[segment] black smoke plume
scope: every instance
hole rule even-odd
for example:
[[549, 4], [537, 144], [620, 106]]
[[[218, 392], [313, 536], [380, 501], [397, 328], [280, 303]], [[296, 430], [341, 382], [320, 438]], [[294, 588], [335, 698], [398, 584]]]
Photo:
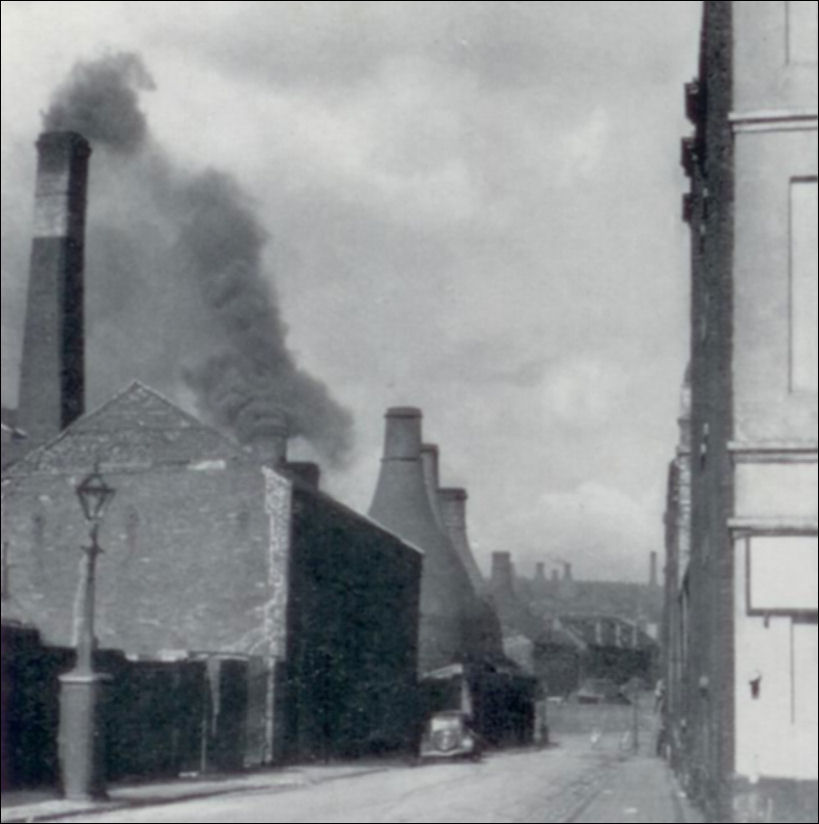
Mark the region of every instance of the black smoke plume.
[[112, 150], [126, 152], [134, 151], [142, 144], [147, 134], [147, 123], [138, 103], [138, 91], [154, 89], [153, 80], [138, 55], [131, 53], [116, 53], [91, 62], [78, 62], [55, 93], [43, 124], [47, 130], [70, 130], [79, 132], [91, 142], [101, 144]]
[[88, 138], [95, 151], [92, 166], [86, 275], [89, 306], [89, 385], [103, 399], [129, 380], [139, 378], [183, 402], [191, 392], [201, 415], [247, 444], [285, 426], [289, 435], [305, 437], [322, 455], [335, 463], [342, 462], [351, 444], [352, 421], [349, 413], [335, 402], [324, 385], [299, 368], [286, 345], [286, 327], [280, 316], [271, 273], [265, 270], [263, 256], [268, 237], [256, 214], [253, 202], [230, 175], [210, 169], [193, 174], [171, 160], [151, 136], [139, 104], [139, 92], [153, 87], [153, 82], [139, 55], [119, 52], [76, 65], [56, 92], [45, 118], [46, 129], [77, 130]]

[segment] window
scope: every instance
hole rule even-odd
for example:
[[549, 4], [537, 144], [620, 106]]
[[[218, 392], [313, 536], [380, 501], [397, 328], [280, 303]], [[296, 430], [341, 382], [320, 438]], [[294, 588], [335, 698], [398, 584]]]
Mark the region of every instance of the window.
[[748, 609], [753, 614], [776, 613], [815, 613], [819, 607], [819, 597], [817, 560], [819, 556], [819, 547], [816, 535], [760, 535], [748, 538], [747, 553], [747, 591]]
[[818, 40], [817, 33], [817, 5], [815, 0], [792, 0], [786, 3], [787, 9], [787, 46], [789, 63], [817, 63]]

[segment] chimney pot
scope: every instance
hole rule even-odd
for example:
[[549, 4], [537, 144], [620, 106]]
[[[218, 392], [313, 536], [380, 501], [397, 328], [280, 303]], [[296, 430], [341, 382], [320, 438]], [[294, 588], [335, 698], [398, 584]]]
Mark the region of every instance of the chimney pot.
[[318, 490], [320, 485], [320, 468], [318, 464], [313, 462], [300, 461], [296, 462], [285, 462], [283, 465], [284, 472], [291, 477], [294, 481], [314, 490]]
[[384, 460], [418, 460], [421, 448], [421, 410], [414, 407], [393, 407], [388, 410], [385, 416], [386, 420]]
[[245, 405], [237, 414], [235, 424], [240, 441], [247, 444], [262, 462], [271, 467], [278, 467], [286, 462], [288, 428], [286, 418], [283, 412], [268, 400], [262, 399], [254, 399]]

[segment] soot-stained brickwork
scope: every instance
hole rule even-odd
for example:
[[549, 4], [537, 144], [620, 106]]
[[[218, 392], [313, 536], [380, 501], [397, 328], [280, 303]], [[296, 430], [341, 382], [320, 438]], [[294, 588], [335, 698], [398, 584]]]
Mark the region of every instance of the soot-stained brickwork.
[[287, 692], [291, 709], [288, 727], [289, 750], [316, 757], [349, 756], [385, 750], [406, 749], [412, 745], [416, 712], [415, 680], [417, 663], [419, 605], [422, 555], [388, 532], [317, 491], [296, 485], [293, 498], [292, 545], [290, 569], [291, 591], [288, 608]]
[[265, 510], [265, 480], [261, 468], [239, 448], [138, 383], [134, 385], [13, 466], [3, 478], [3, 536], [8, 545], [9, 588], [17, 602], [33, 617], [47, 644], [66, 645], [73, 643], [73, 609], [82, 544], [89, 539], [75, 491], [76, 484], [97, 464], [116, 493], [99, 532], [104, 553], [97, 563], [96, 633], [101, 645], [141, 654], [172, 650], [198, 650], [254, 654], [270, 648], [265, 633], [265, 612], [271, 598], [270, 577], [271, 540], [278, 537]]
[[414, 735], [421, 555], [394, 535], [314, 489], [291, 480], [138, 382], [5, 470], [2, 478], [4, 597], [41, 632], [45, 644], [69, 647], [74, 641], [74, 614], [82, 547], [89, 535], [74, 489], [96, 466], [116, 492], [99, 531], [103, 551], [97, 560], [96, 636], [101, 646], [148, 658], [168, 655], [206, 658], [216, 676], [233, 659], [252, 663], [244, 735], [254, 762], [370, 752], [410, 746]]

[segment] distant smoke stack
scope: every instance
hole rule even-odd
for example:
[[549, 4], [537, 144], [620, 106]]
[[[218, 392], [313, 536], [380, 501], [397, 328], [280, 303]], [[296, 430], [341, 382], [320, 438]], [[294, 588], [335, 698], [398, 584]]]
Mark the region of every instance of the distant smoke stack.
[[545, 564], [542, 562], [537, 562], [535, 566], [535, 582], [545, 582]]
[[444, 526], [447, 534], [466, 571], [475, 592], [479, 593], [484, 590], [485, 582], [472, 552], [467, 535], [466, 514], [466, 503], [468, 496], [466, 490], [459, 488], [440, 488], [437, 495]]
[[650, 556], [650, 578], [649, 583], [651, 587], [657, 587], [658, 585], [657, 551], [651, 551]]
[[493, 594], [499, 596], [510, 595], [514, 593], [513, 577], [514, 576], [510, 552], [492, 552], [491, 580], [491, 589]]
[[572, 581], [572, 564], [564, 561], [563, 566], [563, 581]]
[[413, 407], [397, 407], [387, 410], [384, 453], [378, 481], [369, 514], [371, 518], [424, 552], [421, 592], [421, 617], [419, 635], [419, 665], [422, 671], [442, 666], [464, 658], [467, 650], [467, 620], [472, 613], [473, 595], [467, 576], [452, 547], [436, 522], [425, 480], [421, 456], [421, 411]]
[[283, 472], [291, 477], [295, 482], [311, 489], [318, 490], [320, 486], [320, 467], [315, 462], [287, 462], [282, 465]]
[[55, 436], [84, 412], [84, 286], [83, 281], [85, 218], [90, 147], [85, 138], [76, 132], [62, 131], [43, 133], [37, 141], [38, 157], [30, 270], [20, 378], [19, 419], [34, 445]]

